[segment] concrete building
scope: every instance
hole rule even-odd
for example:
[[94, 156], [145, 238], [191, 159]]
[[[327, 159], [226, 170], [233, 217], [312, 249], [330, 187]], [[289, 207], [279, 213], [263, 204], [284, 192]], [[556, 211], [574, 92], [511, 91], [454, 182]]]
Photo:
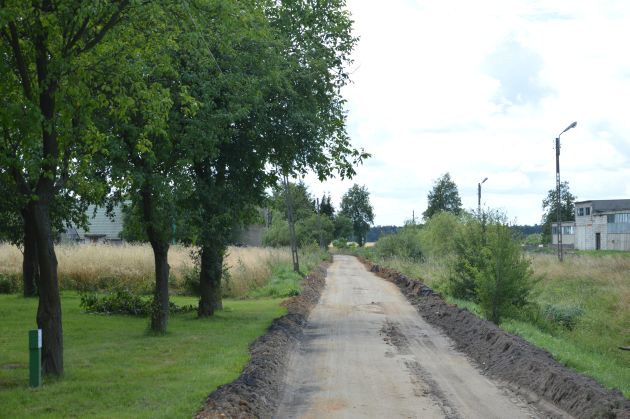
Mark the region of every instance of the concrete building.
[[[575, 202], [575, 221], [561, 223], [563, 245], [581, 250], [615, 250], [630, 251], [630, 199], [620, 199], [616, 200], [594, 200]], [[557, 245], [557, 228], [553, 225], [552, 230], [553, 245]]]

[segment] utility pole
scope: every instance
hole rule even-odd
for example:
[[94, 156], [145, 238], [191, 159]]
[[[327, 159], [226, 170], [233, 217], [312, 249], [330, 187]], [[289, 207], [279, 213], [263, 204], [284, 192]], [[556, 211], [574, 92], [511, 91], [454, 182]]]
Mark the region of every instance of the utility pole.
[[318, 217], [317, 216], [319, 235], [319, 245], [322, 250], [324, 249], [323, 233], [322, 229], [321, 216], [321, 205], [318, 197], [316, 200], [317, 209], [317, 213]]
[[577, 125], [577, 122], [573, 122], [559, 134], [555, 141], [556, 159], [556, 180], [557, 202], [556, 214], [557, 222], [557, 236], [558, 258], [561, 263], [563, 259], [562, 226], [561, 213], [561, 200], [560, 177], [560, 167], [559, 163], [560, 151], [560, 136], [565, 132], [573, 128]]
[[485, 177], [479, 184], [478, 182], [478, 215], [480, 218], [481, 214], [481, 185], [487, 181], [489, 177]]
[[293, 207], [292, 198], [290, 195], [288, 177], [285, 173], [284, 177], [285, 195], [285, 200], [287, 208], [287, 217], [289, 228], [290, 237], [293, 268], [295, 272], [299, 272], [299, 265], [297, 245], [297, 241], [295, 232], [295, 228], [293, 214]]

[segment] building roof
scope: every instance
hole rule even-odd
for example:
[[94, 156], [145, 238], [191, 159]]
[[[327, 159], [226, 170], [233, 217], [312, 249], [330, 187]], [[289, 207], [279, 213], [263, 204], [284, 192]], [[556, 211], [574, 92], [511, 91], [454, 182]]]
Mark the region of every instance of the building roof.
[[621, 211], [630, 210], [630, 199], [618, 199], [614, 200], [594, 200], [575, 202], [576, 205], [588, 203], [591, 203], [593, 213], [594, 212], [604, 212]]

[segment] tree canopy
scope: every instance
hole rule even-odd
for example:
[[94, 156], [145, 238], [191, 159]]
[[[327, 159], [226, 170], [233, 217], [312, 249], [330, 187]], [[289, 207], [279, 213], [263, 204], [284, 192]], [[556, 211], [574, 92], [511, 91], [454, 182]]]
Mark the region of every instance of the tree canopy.
[[[548, 195], [543, 199], [542, 204], [543, 215], [541, 220], [542, 228], [542, 237], [543, 243], [550, 243], [552, 239], [552, 225], [557, 222], [558, 196], [556, 187], [548, 191]], [[569, 184], [566, 180], [560, 183], [560, 196], [561, 200], [560, 205], [560, 215], [561, 221], [571, 221], [575, 219], [575, 202], [577, 198], [570, 191]]]
[[369, 193], [366, 187], [355, 184], [342, 196], [341, 209], [340, 214], [351, 220], [354, 237], [359, 246], [364, 246], [367, 234], [374, 221], [373, 209], [369, 200]]
[[447, 172], [435, 181], [432, 189], [427, 196], [428, 206], [422, 215], [426, 221], [439, 212], [449, 212], [458, 215], [461, 213], [462, 209], [461, 199], [459, 195], [457, 186], [451, 178], [450, 174]]
[[[43, 330], [43, 365], [45, 374], [63, 374], [63, 341], [54, 236], [68, 222], [85, 223], [85, 207], [90, 203], [112, 206], [116, 202], [130, 202], [130, 213], [138, 217], [135, 235], [150, 241], [155, 257], [155, 295], [150, 329], [163, 334], [168, 318], [168, 247], [174, 236], [199, 248], [201, 295], [198, 313], [202, 317], [221, 307], [221, 281], [223, 258], [233, 227], [247, 219], [264, 202], [266, 190], [284, 176], [302, 175], [313, 170], [321, 180], [332, 176], [349, 177], [368, 154], [352, 147], [346, 129], [341, 89], [349, 82], [350, 55], [357, 41], [351, 32], [352, 22], [343, 0], [320, 2], [289, 0], [278, 2], [199, 0], [176, 2], [43, 0], [31, 2], [7, 0], [0, 3], [0, 119], [3, 129], [0, 145], [0, 181], [13, 198], [0, 206], [0, 218], [11, 221], [12, 230], [0, 233], [28, 244], [26, 226], [33, 226], [34, 256], [40, 277], [37, 323]], [[177, 231], [172, 227], [185, 218], [187, 229]]]

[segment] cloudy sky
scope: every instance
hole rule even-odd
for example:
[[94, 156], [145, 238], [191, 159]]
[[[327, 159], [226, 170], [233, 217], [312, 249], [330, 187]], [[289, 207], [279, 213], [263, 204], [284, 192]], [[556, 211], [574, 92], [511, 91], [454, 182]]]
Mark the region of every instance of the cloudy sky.
[[390, 0], [347, 0], [353, 17], [355, 34], [361, 38], [354, 54], [352, 84], [344, 90], [348, 113], [348, 130], [355, 147], [363, 148], [372, 154], [352, 181], [331, 180], [320, 184], [313, 176], [305, 179], [314, 195], [330, 192], [337, 209], [342, 195], [355, 182], [368, 187], [375, 212], [375, 225], [402, 225], [415, 211], [416, 217], [426, 209], [428, 193], [437, 178], [448, 171], [457, 183], [464, 208], [477, 207], [477, 183], [488, 176], [482, 190], [482, 206], [501, 209], [517, 224], [536, 224], [541, 218], [541, 202], [549, 189], [555, 188], [555, 137], [574, 120], [578, 126], [562, 135], [561, 174], [578, 200], [630, 198], [630, 17], [630, 2], [624, 1]]

